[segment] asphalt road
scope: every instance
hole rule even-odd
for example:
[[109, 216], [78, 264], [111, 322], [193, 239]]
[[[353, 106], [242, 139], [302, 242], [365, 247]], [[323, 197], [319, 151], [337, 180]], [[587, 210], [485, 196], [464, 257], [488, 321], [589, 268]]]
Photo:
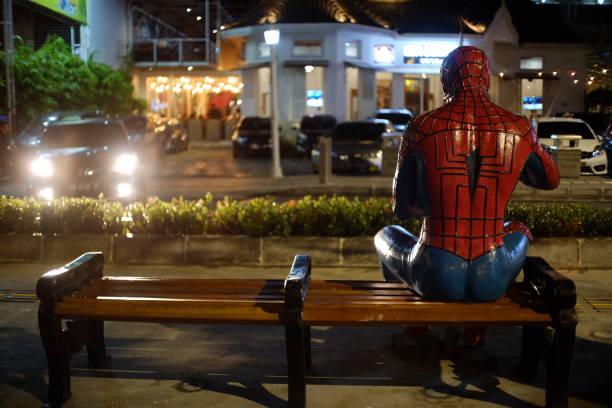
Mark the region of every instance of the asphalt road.
[[[166, 154], [158, 158], [149, 157], [141, 160], [141, 167], [144, 183], [144, 191], [140, 196], [158, 196], [162, 198], [169, 198], [173, 196], [195, 197], [207, 191], [207, 179], [211, 178], [216, 179], [229, 177], [243, 179], [269, 177], [271, 170], [271, 158], [263, 158], [233, 159], [230, 144], [220, 144], [210, 148], [195, 148], [175, 154]], [[285, 158], [282, 161], [283, 174], [289, 176], [313, 174], [309, 159]], [[26, 189], [25, 183], [6, 178], [0, 179], [0, 195], [15, 196], [24, 196]]]

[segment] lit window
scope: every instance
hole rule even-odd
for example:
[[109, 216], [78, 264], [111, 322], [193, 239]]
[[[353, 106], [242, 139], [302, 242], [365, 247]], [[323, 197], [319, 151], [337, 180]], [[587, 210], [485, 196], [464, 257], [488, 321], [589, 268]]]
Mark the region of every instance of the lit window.
[[390, 64], [395, 62], [395, 51], [393, 45], [375, 45], [373, 49], [373, 57], [375, 63], [379, 63]]
[[322, 55], [322, 45], [321, 41], [299, 40], [294, 41], [293, 51], [293, 55], [298, 56], [318, 56]]
[[525, 58], [520, 60], [520, 69], [531, 70], [542, 70], [543, 66], [543, 61], [542, 57], [533, 57], [531, 58]]
[[351, 42], [345, 42], [345, 56], [352, 58], [359, 58], [359, 44], [356, 40]]

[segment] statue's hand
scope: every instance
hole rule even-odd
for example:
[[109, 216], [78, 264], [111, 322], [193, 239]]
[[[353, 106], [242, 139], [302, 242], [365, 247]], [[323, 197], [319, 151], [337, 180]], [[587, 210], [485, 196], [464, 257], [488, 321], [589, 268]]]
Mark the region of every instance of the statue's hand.
[[528, 227], [521, 222], [517, 221], [512, 222], [506, 222], [504, 225], [504, 236], [514, 232], [521, 232], [526, 235], [526, 236], [531, 244], [534, 240], [533, 236]]

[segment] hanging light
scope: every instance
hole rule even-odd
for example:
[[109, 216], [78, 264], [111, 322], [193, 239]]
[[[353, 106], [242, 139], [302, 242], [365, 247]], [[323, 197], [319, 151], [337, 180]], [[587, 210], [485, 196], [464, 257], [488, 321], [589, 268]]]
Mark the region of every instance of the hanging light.
[[310, 65], [306, 65], [305, 64], [304, 69], [306, 73], [310, 73], [314, 70], [314, 66]]
[[572, 82], [575, 84], [576, 84], [580, 81], [576, 79]]
[[593, 81], [591, 80], [587, 82], [588, 85], [592, 85]]
[[503, 78], [505, 74], [503, 73], [505, 72], [500, 72], [499, 75], [502, 79]]
[[606, 74], [607, 73], [607, 69], [602, 69], [602, 73]]
[[542, 72], [538, 72], [538, 77], [542, 77], [543, 72], [542, 74]]
[[552, 75], [553, 73], [553, 76], [557, 76], [557, 71], [553, 71]]
[[227, 80], [227, 82], [231, 84], [235, 84], [237, 82], [237, 78], [235, 77], [229, 77]]

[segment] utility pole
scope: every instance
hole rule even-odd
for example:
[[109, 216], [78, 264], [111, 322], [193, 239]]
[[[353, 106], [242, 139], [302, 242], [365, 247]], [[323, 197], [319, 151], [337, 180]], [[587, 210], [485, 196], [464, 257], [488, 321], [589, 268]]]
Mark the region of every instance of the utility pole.
[[13, 25], [12, 0], [3, 0], [3, 20], [5, 63], [5, 74], [6, 102], [8, 125], [8, 134], [9, 138], [12, 138], [15, 127], [15, 88], [12, 63], [14, 54], [13, 33]]
[[206, 62], [210, 65], [210, 13], [209, 0], [204, 0], [204, 22], [205, 44], [205, 54]]

